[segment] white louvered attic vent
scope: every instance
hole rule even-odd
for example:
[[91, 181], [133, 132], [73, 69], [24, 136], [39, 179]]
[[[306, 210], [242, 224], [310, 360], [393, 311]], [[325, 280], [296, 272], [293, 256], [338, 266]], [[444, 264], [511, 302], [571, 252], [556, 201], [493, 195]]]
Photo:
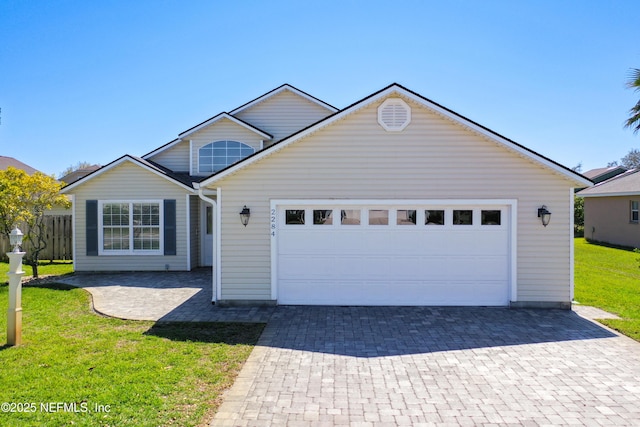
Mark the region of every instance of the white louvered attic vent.
[[400, 98], [388, 98], [378, 107], [378, 122], [386, 131], [402, 131], [411, 122], [411, 107]]

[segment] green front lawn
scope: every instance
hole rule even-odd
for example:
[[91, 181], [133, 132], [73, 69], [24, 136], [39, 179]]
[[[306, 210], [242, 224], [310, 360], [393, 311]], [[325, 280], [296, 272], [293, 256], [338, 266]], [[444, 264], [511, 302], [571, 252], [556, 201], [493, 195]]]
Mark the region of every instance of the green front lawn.
[[221, 401], [221, 393], [231, 385], [257, 340], [264, 324], [182, 323], [157, 324], [145, 321], [127, 321], [99, 316], [91, 311], [89, 294], [84, 290], [58, 285], [47, 287], [25, 286], [23, 290], [23, 346], [6, 347], [8, 285], [0, 285], [0, 411], [0, 426], [39, 426], [206, 426]]
[[640, 341], [640, 260], [640, 255], [631, 251], [587, 243], [584, 238], [575, 238], [575, 300], [584, 305], [594, 306], [618, 315], [623, 320], [607, 319], [599, 320], [604, 324]]
[[[73, 261], [56, 261], [52, 262], [46, 261], [40, 261], [38, 264], [38, 272], [40, 277], [51, 275], [63, 275], [73, 273]], [[9, 270], [9, 264], [6, 262], [0, 262], [0, 284], [9, 282], [7, 274]], [[32, 267], [23, 263], [23, 270], [25, 274], [22, 279], [29, 279], [32, 275]]]

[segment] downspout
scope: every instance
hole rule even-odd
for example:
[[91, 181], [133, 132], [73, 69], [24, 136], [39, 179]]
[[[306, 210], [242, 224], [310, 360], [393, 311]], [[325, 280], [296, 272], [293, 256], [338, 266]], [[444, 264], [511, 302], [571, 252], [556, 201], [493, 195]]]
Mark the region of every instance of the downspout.
[[[215, 255], [212, 261], [212, 304], [216, 303], [218, 299], [217, 290], [217, 283], [218, 267], [217, 263], [218, 255], [218, 241], [220, 237], [218, 231], [218, 227], [216, 226], [215, 240], [214, 244], [216, 248]], [[198, 187], [198, 195], [200, 199], [207, 203], [210, 203], [216, 213], [215, 217], [216, 221], [216, 225], [220, 219], [217, 213], [217, 201], [210, 198], [204, 195], [202, 187]]]

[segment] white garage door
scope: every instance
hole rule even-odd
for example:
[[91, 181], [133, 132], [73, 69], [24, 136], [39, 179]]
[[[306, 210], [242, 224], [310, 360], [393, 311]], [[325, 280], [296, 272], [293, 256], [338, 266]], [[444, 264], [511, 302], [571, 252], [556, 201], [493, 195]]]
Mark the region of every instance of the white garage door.
[[456, 204], [452, 205], [406, 204], [333, 205], [329, 202], [303, 205], [289, 204], [274, 205], [272, 215], [274, 270], [277, 297], [279, 304], [326, 305], [480, 305], [501, 306], [509, 304], [510, 226], [510, 205]]

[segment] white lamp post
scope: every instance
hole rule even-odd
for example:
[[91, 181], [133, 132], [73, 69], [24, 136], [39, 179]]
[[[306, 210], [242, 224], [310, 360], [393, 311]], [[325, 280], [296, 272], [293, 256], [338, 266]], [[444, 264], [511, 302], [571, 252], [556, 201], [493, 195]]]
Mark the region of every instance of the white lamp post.
[[21, 279], [24, 274], [22, 270], [22, 259], [26, 252], [20, 252], [20, 247], [22, 243], [23, 234], [16, 226], [10, 234], [10, 243], [14, 251], [7, 253], [9, 260], [9, 301], [7, 329], [7, 344], [11, 346], [21, 344], [22, 330], [21, 283]]

